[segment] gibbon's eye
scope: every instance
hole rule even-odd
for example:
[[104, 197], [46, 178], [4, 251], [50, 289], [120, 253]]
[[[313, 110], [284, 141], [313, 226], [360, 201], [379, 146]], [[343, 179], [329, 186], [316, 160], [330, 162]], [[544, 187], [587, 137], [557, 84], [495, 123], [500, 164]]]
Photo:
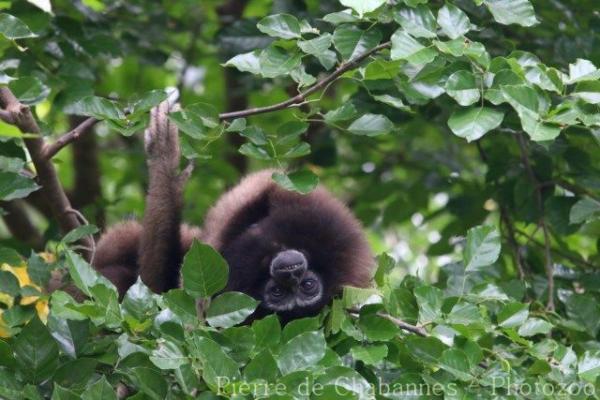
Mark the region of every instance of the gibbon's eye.
[[312, 279], [307, 279], [303, 281], [302, 280], [301, 286], [302, 290], [309, 293], [313, 291], [316, 287], [317, 283], [316, 284], [316, 280]]
[[284, 295], [284, 291], [278, 286], [273, 286], [270, 290], [271, 294], [275, 297], [281, 297]]

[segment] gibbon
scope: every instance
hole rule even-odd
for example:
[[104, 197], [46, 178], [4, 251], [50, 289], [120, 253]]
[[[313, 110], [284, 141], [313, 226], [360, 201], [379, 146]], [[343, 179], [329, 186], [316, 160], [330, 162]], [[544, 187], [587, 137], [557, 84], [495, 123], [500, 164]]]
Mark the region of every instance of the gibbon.
[[167, 119], [168, 106], [163, 103], [151, 112], [150, 126], [145, 135], [145, 147], [148, 159], [149, 175], [149, 186], [144, 217], [141, 222], [131, 221], [120, 223], [107, 230], [99, 240], [93, 266], [115, 284], [121, 297], [139, 276], [153, 292], [160, 293], [180, 286], [180, 270], [182, 259], [194, 240], [208, 244], [220, 252], [229, 265], [229, 280], [225, 290], [243, 292], [261, 301], [254, 317], [276, 312], [284, 321], [317, 314], [345, 284], [364, 288], [370, 284], [374, 261], [360, 224], [345, 205], [320, 186], [309, 194], [303, 195], [285, 190], [271, 180], [272, 170], [265, 170], [249, 175], [222, 196], [208, 213], [202, 228], [181, 224], [182, 193], [183, 187], [191, 172], [189, 167], [177, 174], [180, 158], [177, 128]]

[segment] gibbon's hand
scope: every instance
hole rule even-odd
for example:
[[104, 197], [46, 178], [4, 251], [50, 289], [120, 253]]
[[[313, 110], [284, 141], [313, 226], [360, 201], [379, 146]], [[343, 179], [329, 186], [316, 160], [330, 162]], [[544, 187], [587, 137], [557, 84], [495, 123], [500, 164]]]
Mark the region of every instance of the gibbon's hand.
[[[171, 105], [167, 99], [151, 110], [149, 127], [145, 130], [144, 140], [148, 163], [151, 168], [151, 173], [159, 172], [166, 173], [172, 177], [176, 177], [181, 155], [180, 151], [178, 130], [176, 125], [168, 119], [168, 114], [171, 108], [175, 111], [179, 110], [179, 104]], [[191, 161], [182, 172], [177, 177], [178, 182], [181, 186], [186, 182], [193, 170], [193, 164]]]
[[150, 115], [150, 122], [148, 127], [145, 132], [144, 139], [147, 157], [149, 165], [160, 165], [161, 169], [165, 168], [169, 172], [175, 173], [180, 164], [180, 155], [178, 131], [177, 126], [169, 120], [168, 115], [171, 107], [168, 101], [164, 101], [152, 109]]

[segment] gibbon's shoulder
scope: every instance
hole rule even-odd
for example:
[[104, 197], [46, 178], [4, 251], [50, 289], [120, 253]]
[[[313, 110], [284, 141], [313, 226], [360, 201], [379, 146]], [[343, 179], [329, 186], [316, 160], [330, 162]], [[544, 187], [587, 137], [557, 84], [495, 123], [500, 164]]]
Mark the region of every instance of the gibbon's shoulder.
[[307, 195], [303, 195], [283, 189], [272, 180], [271, 175], [277, 170], [267, 169], [247, 175], [239, 183], [224, 194], [210, 210], [207, 214], [203, 228], [203, 241], [218, 249], [235, 234], [275, 212], [289, 212], [291, 216], [294, 210], [302, 209], [308, 218], [334, 222], [339, 229], [362, 237], [362, 227], [345, 204], [333, 196], [327, 189], [320, 185], [313, 191]]

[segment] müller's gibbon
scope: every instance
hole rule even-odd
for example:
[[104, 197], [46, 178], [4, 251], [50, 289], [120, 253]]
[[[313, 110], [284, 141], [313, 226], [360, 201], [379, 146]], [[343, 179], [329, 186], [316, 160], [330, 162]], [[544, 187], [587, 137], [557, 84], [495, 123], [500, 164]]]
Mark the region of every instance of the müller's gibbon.
[[260, 301], [255, 317], [275, 312], [285, 320], [317, 314], [344, 285], [364, 287], [370, 284], [374, 260], [359, 223], [345, 206], [321, 186], [306, 196], [282, 189], [271, 180], [272, 170], [251, 174], [222, 196], [208, 213], [202, 229], [181, 223], [182, 189], [192, 170], [188, 167], [178, 174], [180, 158], [177, 128], [167, 118], [168, 106], [165, 102], [152, 111], [150, 126], [145, 135], [145, 146], [148, 159], [149, 181], [145, 215], [141, 223], [133, 221], [121, 223], [109, 229], [100, 239], [93, 265], [115, 284], [121, 297], [140, 275], [144, 283], [153, 291], [159, 293], [180, 286], [180, 268], [183, 256], [195, 239], [210, 245], [222, 254], [229, 266], [230, 273], [226, 290], [242, 291]]

